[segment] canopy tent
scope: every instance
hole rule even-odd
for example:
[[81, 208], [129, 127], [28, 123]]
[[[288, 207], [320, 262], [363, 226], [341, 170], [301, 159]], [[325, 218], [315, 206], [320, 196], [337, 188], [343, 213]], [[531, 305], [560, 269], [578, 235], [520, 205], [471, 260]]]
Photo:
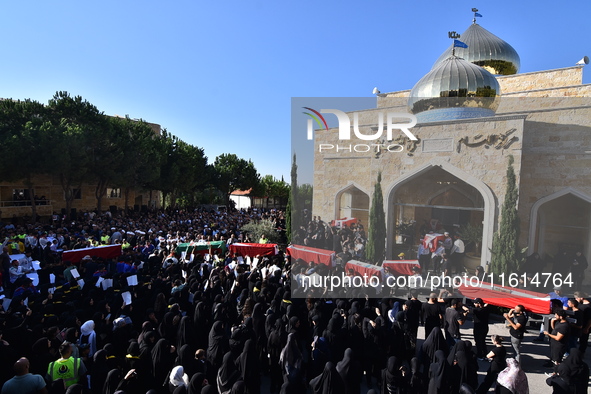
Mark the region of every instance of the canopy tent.
[[270, 244], [248, 243], [235, 243], [230, 246], [230, 251], [233, 256], [239, 254], [243, 256], [247, 256], [254, 257], [258, 255], [265, 256], [271, 256], [277, 254], [278, 252], [277, 244]]
[[413, 275], [414, 273], [412, 269], [413, 267], [417, 267], [420, 273], [420, 266], [417, 260], [384, 260], [382, 265], [384, 268], [388, 267], [391, 271], [400, 275]]
[[81, 261], [85, 256], [97, 257], [107, 259], [111, 258], [114, 259], [118, 258], [121, 254], [121, 245], [109, 245], [105, 246], [102, 246], [90, 248], [77, 249], [69, 251], [64, 251], [62, 254], [62, 261], [70, 261], [73, 263], [77, 263]]
[[176, 252], [180, 254], [186, 252], [188, 255], [193, 254], [199, 254], [204, 255], [208, 253], [212, 254], [217, 252], [219, 256], [220, 255], [224, 255], [227, 250], [226, 242], [222, 241], [214, 241], [210, 242], [203, 242], [199, 243], [195, 242], [187, 243], [182, 243], [177, 246]]
[[519, 304], [523, 305], [529, 312], [540, 314], [547, 314], [551, 313], [551, 304], [549, 295], [526, 290], [496, 285], [492, 285], [486, 282], [481, 282], [472, 286], [469, 281], [467, 284], [462, 284], [459, 288], [460, 293], [469, 299], [482, 298], [484, 302], [492, 305], [509, 308], [513, 308]]
[[316, 264], [323, 264], [331, 267], [334, 265], [335, 253], [334, 251], [322, 249], [299, 245], [290, 245], [287, 249], [287, 254], [291, 256], [292, 259], [303, 259], [306, 263], [313, 262]]

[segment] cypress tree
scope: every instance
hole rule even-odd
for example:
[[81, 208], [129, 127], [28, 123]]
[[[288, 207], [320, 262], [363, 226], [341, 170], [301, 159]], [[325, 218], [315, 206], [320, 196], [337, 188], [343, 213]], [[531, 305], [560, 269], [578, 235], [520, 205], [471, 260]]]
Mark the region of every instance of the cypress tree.
[[385, 250], [386, 227], [385, 222], [385, 216], [383, 204], [383, 198], [381, 184], [381, 172], [378, 174], [377, 181], [374, 187], [374, 191], [369, 216], [369, 224], [368, 239], [366, 247], [366, 258], [369, 262], [381, 264], [384, 256]]
[[291, 174], [291, 188], [286, 209], [286, 232], [287, 240], [288, 244], [292, 243], [293, 237], [297, 234], [297, 230], [299, 227], [299, 214], [298, 209], [299, 205], [297, 200], [298, 196], [297, 173], [296, 154], [293, 155]]
[[516, 271], [518, 267], [519, 253], [518, 245], [519, 231], [519, 220], [517, 212], [518, 192], [516, 182], [516, 176], [513, 166], [514, 160], [513, 156], [509, 156], [506, 180], [507, 178], [507, 186], [504, 201], [501, 212], [501, 220], [498, 231], [494, 235], [492, 251], [491, 266], [492, 271], [495, 275], [499, 275], [503, 273], [507, 275]]

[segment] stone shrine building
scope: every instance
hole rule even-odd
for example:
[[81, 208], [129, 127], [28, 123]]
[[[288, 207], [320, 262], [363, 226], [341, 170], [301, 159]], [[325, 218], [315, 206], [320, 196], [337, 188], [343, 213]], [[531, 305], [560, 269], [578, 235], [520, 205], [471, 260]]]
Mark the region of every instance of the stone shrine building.
[[[493, 235], [499, 226], [501, 209], [505, 195], [509, 156], [513, 156], [519, 196], [520, 245], [528, 248], [527, 255], [537, 252], [548, 262], [561, 251], [573, 252], [580, 250], [588, 259], [591, 254], [591, 85], [582, 85], [583, 65], [551, 70], [519, 74], [519, 55], [510, 45], [474, 22], [460, 37], [467, 48], [451, 47], [437, 60], [431, 71], [410, 90], [378, 94], [376, 108], [357, 112], [359, 129], [362, 134], [376, 134], [380, 114], [386, 119], [387, 113], [414, 113], [419, 121], [410, 131], [418, 138], [415, 142], [395, 129], [392, 141], [365, 141], [352, 136], [350, 141], [340, 140], [335, 128], [315, 130], [313, 213], [327, 220], [348, 217], [358, 218], [367, 229], [370, 204], [375, 182], [380, 171], [387, 228], [386, 259], [394, 258], [397, 237], [396, 226], [414, 222], [413, 245], [417, 244], [422, 232], [431, 230], [458, 233], [469, 224], [482, 227], [481, 266], [490, 262]], [[338, 152], [334, 149], [319, 150], [320, 143], [343, 147]], [[384, 144], [379, 148], [367, 149], [365, 144]], [[588, 268], [585, 282], [590, 283], [591, 272]]]

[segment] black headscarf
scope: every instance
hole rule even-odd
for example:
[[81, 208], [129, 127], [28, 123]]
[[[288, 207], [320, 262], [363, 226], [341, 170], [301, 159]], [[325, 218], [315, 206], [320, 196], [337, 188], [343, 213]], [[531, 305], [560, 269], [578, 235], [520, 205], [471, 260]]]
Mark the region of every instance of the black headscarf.
[[423, 357], [427, 357], [429, 363], [435, 362], [435, 354], [438, 350], [442, 350], [446, 355], [449, 349], [442, 332], [439, 327], [434, 327], [422, 346]]
[[237, 365], [242, 379], [249, 388], [260, 387], [260, 365], [258, 361], [257, 351], [254, 340], [250, 339], [246, 341], [246, 342], [243, 350], [237, 361]]
[[114, 394], [122, 378], [121, 370], [117, 369], [112, 369], [107, 375], [106, 379], [104, 383], [102, 392], [105, 394]]
[[345, 392], [345, 384], [342, 379], [340, 374], [337, 371], [335, 366], [332, 362], [328, 362], [325, 366], [324, 370], [321, 375], [315, 378], [310, 381], [310, 386], [314, 394], [341, 394]]
[[461, 351], [465, 353], [467, 350], [466, 343], [463, 341], [459, 341], [454, 344], [454, 345], [450, 350], [447, 359], [448, 363], [450, 366], [454, 365], [454, 361], [456, 360], [456, 353]]
[[583, 353], [577, 348], [571, 348], [569, 355], [562, 363], [558, 365], [556, 370], [557, 374], [569, 384], [574, 384], [574, 381], [579, 374], [585, 369], [585, 364], [583, 360]]
[[199, 394], [201, 391], [206, 377], [205, 374], [201, 373], [195, 373], [191, 378], [188, 386], [187, 387], [187, 393], [190, 394]]
[[344, 353], [344, 357], [336, 366], [337, 371], [340, 375], [344, 382], [346, 386], [346, 393], [359, 393], [362, 376], [362, 369], [360, 363], [353, 358], [353, 351], [351, 348], [347, 348]]
[[101, 394], [105, 382], [110, 369], [109, 369], [107, 361], [107, 352], [101, 349], [96, 352], [93, 357], [93, 361], [92, 372], [90, 376], [91, 392], [97, 394]]
[[246, 394], [246, 386], [244, 381], [240, 380], [238, 380], [232, 387], [230, 394]]
[[448, 364], [444, 352], [441, 350], [437, 350], [435, 353], [435, 362], [431, 364], [429, 375], [430, 379], [428, 389], [428, 394], [445, 394], [449, 393], [448, 386], [447, 378], [448, 370], [449, 365]]
[[285, 371], [292, 368], [299, 369], [301, 368], [302, 358], [302, 354], [298, 346], [296, 336], [294, 333], [288, 335], [287, 345], [283, 349], [280, 356], [280, 363], [282, 367], [283, 371]]
[[152, 373], [155, 379], [155, 384], [159, 387], [163, 385], [168, 374], [171, 370], [174, 358], [171, 352], [171, 348], [169, 343], [166, 339], [162, 338], [156, 344], [152, 350], [151, 354], [152, 356]]
[[214, 367], [218, 367], [221, 363], [223, 357], [225, 353], [229, 348], [228, 339], [225, 333], [222, 321], [216, 321], [213, 325], [210, 331], [209, 336], [208, 346], [207, 353], [207, 359]]
[[195, 345], [194, 336], [194, 331], [192, 323], [188, 315], [181, 318], [177, 334], [177, 348], [181, 348], [183, 345], [187, 344], [193, 346]]
[[401, 369], [401, 364], [397, 357], [392, 356], [388, 359], [387, 366], [382, 372], [382, 390], [387, 393], [397, 393], [405, 389], [406, 385], [406, 382], [402, 373]]
[[227, 352], [223, 358], [222, 364], [218, 372], [217, 381], [217, 385], [220, 392], [224, 392], [229, 391], [240, 376], [240, 374], [236, 367], [235, 363], [234, 358], [231, 352]]
[[195, 358], [195, 353], [188, 344], [186, 344], [181, 346], [177, 353], [177, 357], [175, 363], [177, 365], [182, 365], [186, 374], [190, 377], [194, 375], [197, 371], [197, 361]]

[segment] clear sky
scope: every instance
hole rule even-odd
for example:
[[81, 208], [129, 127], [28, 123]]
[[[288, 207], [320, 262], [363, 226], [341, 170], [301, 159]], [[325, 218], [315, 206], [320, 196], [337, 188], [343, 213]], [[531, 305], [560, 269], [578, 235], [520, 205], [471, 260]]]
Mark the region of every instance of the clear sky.
[[[374, 85], [384, 92], [409, 89], [429, 70], [436, 59], [449, 46], [448, 31], [463, 32], [472, 22], [471, 8], [476, 7], [483, 16], [477, 23], [513, 45], [521, 57], [521, 73], [571, 66], [585, 55], [591, 55], [591, 37], [588, 18], [591, 13], [591, 2], [521, 1], [507, 2], [366, 0], [200, 1], [196, 0], [154, 1], [150, 0], [88, 1], [3, 1], [0, 14], [3, 58], [0, 64], [0, 97], [19, 99], [31, 98], [46, 103], [58, 89], [84, 97], [108, 115], [126, 115], [159, 124], [186, 142], [203, 147], [211, 163], [221, 153], [233, 153], [253, 161], [261, 175], [270, 174], [289, 181], [290, 163], [291, 97], [370, 97]], [[585, 70], [584, 83], [591, 82], [591, 70]]]

